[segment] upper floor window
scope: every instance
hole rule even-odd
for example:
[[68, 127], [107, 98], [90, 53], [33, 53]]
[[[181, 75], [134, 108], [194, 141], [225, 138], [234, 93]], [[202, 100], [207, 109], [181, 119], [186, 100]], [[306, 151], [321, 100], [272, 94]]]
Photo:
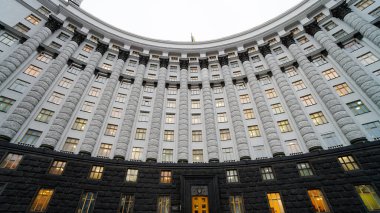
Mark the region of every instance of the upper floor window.
[[62, 175], [63, 172], [66, 166], [66, 162], [64, 161], [54, 160], [49, 170], [49, 174], [58, 175]]
[[234, 161], [234, 156], [233, 149], [232, 147], [228, 147], [226, 148], [222, 148], [222, 152], [223, 160], [226, 161]]
[[363, 10], [365, 9], [374, 3], [374, 1], [372, 0], [363, 0], [359, 1], [359, 2], [355, 4], [355, 8], [356, 6], [359, 10]]
[[348, 156], [343, 156], [338, 158], [338, 160], [341, 165], [345, 171], [349, 171], [358, 170], [359, 168], [359, 167], [352, 155], [346, 155]]
[[350, 87], [349, 87], [347, 83], [343, 82], [345, 83], [343, 83], [333, 86], [338, 94], [340, 96], [344, 96], [352, 93], [352, 91]]
[[90, 96], [97, 97], [99, 96], [101, 89], [100, 88], [92, 87], [90, 90], [88, 95]]
[[247, 120], [255, 118], [254, 114], [253, 109], [245, 109], [243, 110], [244, 118]]
[[223, 141], [227, 140], [231, 140], [231, 137], [229, 129], [221, 129], [220, 132], [220, 139]]
[[368, 210], [372, 212], [373, 211], [375, 211], [380, 210], [380, 198], [379, 196], [371, 185], [356, 185], [355, 187], [356, 191], [359, 195], [361, 199], [365, 205]]
[[36, 25], [40, 23], [41, 19], [36, 16], [32, 14], [31, 14], [25, 18], [26, 20], [34, 25]]
[[96, 199], [96, 193], [92, 192], [83, 192], [81, 196], [78, 207], [76, 211], [76, 212], [81, 213], [92, 213], [93, 211]]
[[355, 115], [360, 115], [371, 111], [366, 107], [366, 105], [360, 100], [356, 100], [356, 101], [348, 103], [347, 104], [347, 105], [353, 113]]
[[47, 7], [42, 6], [37, 10], [46, 16], [50, 16], [48, 15], [52, 12], [46, 8]]
[[359, 61], [364, 65], [362, 66], [366, 66], [376, 62], [380, 60], [374, 55], [372, 54], [374, 53], [368, 52], [364, 54], [358, 57], [357, 57]]
[[87, 123], [87, 119], [79, 118], [80, 117], [76, 118], [76, 119], [72, 127], [73, 130], [77, 130], [82, 131], [84, 130]]
[[329, 31], [335, 28], [336, 26], [337, 28], [337, 24], [333, 21], [329, 21], [329, 22], [322, 26], [324, 27], [326, 31]]
[[224, 123], [228, 121], [227, 119], [227, 115], [224, 111], [223, 113], [217, 113], [217, 121], [220, 123]]
[[192, 142], [201, 142], [202, 140], [202, 131], [200, 130], [193, 130], [192, 133]]
[[232, 213], [244, 213], [245, 211], [244, 205], [243, 198], [242, 196], [229, 196], [229, 201], [231, 212]]
[[281, 104], [279, 103], [274, 104], [270, 105], [272, 106], [272, 110], [275, 115], [278, 114], [284, 113], [284, 110]]
[[126, 178], [126, 182], [137, 182], [138, 174], [138, 170], [136, 169], [128, 169], [127, 172]]
[[66, 42], [70, 37], [70, 36], [65, 33], [61, 32], [58, 36], [57, 38], [62, 41]]
[[132, 150], [130, 159], [133, 160], [141, 160], [143, 149], [142, 147], [133, 147]]
[[79, 139], [73, 138], [67, 138], [65, 142], [62, 150], [66, 152], [75, 152], [76, 148], [79, 143]]
[[298, 171], [300, 175], [301, 176], [305, 177], [306, 176], [312, 176], [314, 175], [310, 165], [310, 164], [306, 162], [304, 163], [298, 163], [297, 166]]
[[14, 28], [15, 29], [20, 32], [23, 33], [27, 33], [30, 29], [30, 28], [21, 23], [19, 23], [15, 25]]
[[311, 94], [304, 96], [300, 97], [300, 98], [303, 103], [305, 107], [315, 105], [316, 103], [316, 102]]
[[292, 84], [296, 91], [298, 91], [306, 88], [306, 86], [302, 80], [299, 80], [292, 83]]
[[322, 193], [321, 190], [315, 189], [313, 190], [308, 190], [308, 194], [314, 208], [315, 212], [331, 212], [325, 198]]
[[276, 98], [277, 96], [276, 92], [273, 88], [271, 89], [265, 90], [265, 92], [267, 96], [268, 99]]
[[111, 113], [111, 117], [116, 118], [121, 118], [122, 109], [120, 108], [113, 107]]
[[370, 15], [376, 18], [380, 17], [380, 7], [375, 8], [377, 9], [372, 10], [369, 14]]
[[200, 100], [191, 100], [191, 108], [194, 109], [200, 109]]
[[250, 99], [248, 94], [243, 94], [245, 95], [240, 95], [240, 101], [242, 104], [249, 103], [250, 103]]
[[327, 63], [327, 62], [323, 56], [321, 55], [317, 56], [312, 58], [314, 65], [318, 67], [323, 65]]
[[37, 77], [39, 75], [42, 70], [41, 68], [33, 65], [29, 65], [29, 67], [23, 72], [26, 74], [30, 76]]
[[92, 166], [89, 176], [90, 179], [99, 180], [102, 178], [104, 170], [104, 167], [102, 166]]
[[41, 110], [35, 119], [37, 121], [45, 123], [49, 123], [49, 122], [52, 117], [54, 113], [54, 111], [49, 110], [45, 109], [41, 109]]
[[170, 108], [176, 108], [176, 100], [174, 99], [168, 99], [167, 102], [167, 107]]
[[0, 165], [0, 168], [12, 169], [12, 170], [17, 168], [19, 164], [23, 157], [23, 155], [12, 153], [8, 153], [4, 159], [2, 161]]
[[322, 112], [314, 112], [316, 113], [311, 113], [310, 116], [311, 119], [316, 126], [328, 123], [327, 120]]
[[161, 170], [160, 177], [160, 183], [165, 183], [167, 184], [172, 182], [172, 171], [168, 170], [163, 170], [162, 172]]
[[17, 40], [18, 39], [13, 36], [7, 33], [3, 33], [0, 37], [0, 42], [8, 46], [12, 46]]
[[344, 49], [350, 52], [353, 52], [363, 47], [363, 46], [357, 39], [353, 39], [347, 42], [343, 43], [344, 47]]
[[260, 131], [258, 126], [256, 125], [251, 125], [253, 126], [248, 126], [248, 131], [249, 137], [253, 138], [256, 137], [260, 137]]
[[283, 121], [279, 121], [277, 122], [281, 132], [284, 133], [293, 131], [292, 130], [292, 129], [288, 120], [281, 120]]
[[272, 167], [262, 167], [261, 169], [260, 167], [260, 171], [262, 179], [263, 180], [272, 180], [276, 177], [274, 177], [274, 173], [272, 169]]
[[322, 72], [322, 73], [324, 76], [326, 80], [331, 80], [339, 77], [339, 74], [332, 68], [329, 69]]
[[273, 51], [276, 55], [278, 55], [284, 53], [283, 49], [280, 47], [276, 47], [278, 48], [274, 48]]
[[297, 39], [296, 39], [301, 45], [308, 42], [309, 40], [305, 37], [307, 36], [303, 36], [301, 37]]
[[142, 128], [137, 128], [136, 130], [135, 139], [138, 140], [145, 140], [146, 134], [146, 129]]
[[46, 52], [41, 52], [37, 57], [36, 59], [39, 61], [40, 61], [44, 63], [49, 63], [53, 58], [54, 57], [50, 54]]
[[239, 182], [238, 171], [235, 169], [229, 169], [231, 170], [227, 170], [226, 173], [227, 183], [235, 183]]
[[86, 52], [90, 52], [95, 48], [91, 46], [86, 44], [83, 48], [82, 50]]
[[297, 75], [297, 72], [295, 68], [293, 67], [289, 67], [285, 69], [285, 71], [287, 75], [287, 77], [292, 77]]
[[173, 149], [163, 149], [162, 154], [162, 161], [165, 162], [173, 162]]
[[0, 111], [3, 112], [8, 112], [8, 111], [14, 103], [15, 101], [16, 100], [12, 99], [2, 96], [0, 96]]
[[343, 37], [347, 35], [347, 34], [348, 33], [343, 30], [339, 30], [339, 31], [333, 34], [332, 36], [337, 39], [343, 38]]
[[27, 89], [30, 84], [31, 83], [18, 79], [17, 79], [10, 85], [9, 89], [19, 93], [24, 93]]

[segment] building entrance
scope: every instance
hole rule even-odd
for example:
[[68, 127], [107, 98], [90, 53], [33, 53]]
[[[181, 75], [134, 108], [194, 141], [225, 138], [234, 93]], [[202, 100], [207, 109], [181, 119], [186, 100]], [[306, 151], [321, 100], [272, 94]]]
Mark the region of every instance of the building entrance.
[[207, 196], [192, 196], [192, 213], [209, 213], [209, 209], [208, 198]]

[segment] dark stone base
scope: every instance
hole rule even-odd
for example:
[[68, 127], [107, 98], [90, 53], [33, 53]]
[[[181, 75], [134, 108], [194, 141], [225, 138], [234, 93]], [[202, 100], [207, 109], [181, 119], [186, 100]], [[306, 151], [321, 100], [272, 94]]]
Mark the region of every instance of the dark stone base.
[[219, 159], [209, 159], [209, 163], [219, 163]]
[[242, 161], [251, 160], [251, 157], [249, 156], [244, 156], [239, 159]]
[[125, 157], [124, 156], [116, 155], [114, 156], [114, 160], [119, 160], [117, 161], [124, 160], [125, 160]]
[[151, 163], [156, 163], [157, 161], [157, 159], [152, 158], [148, 158], [147, 157], [146, 162]]
[[47, 150], [54, 150], [54, 147], [46, 144], [41, 144], [41, 146], [39, 148]]
[[277, 152], [279, 153], [274, 153], [273, 156], [274, 158], [283, 157], [285, 156], [285, 153], [281, 152]]
[[91, 156], [91, 153], [86, 151], [81, 151], [80, 150], [79, 155], [84, 156]]
[[361, 144], [359, 143], [365, 143], [369, 141], [364, 137], [362, 138], [358, 138], [350, 141], [351, 144], [359, 144], [357, 143]]
[[188, 160], [184, 159], [180, 159], [179, 161], [178, 159], [178, 163], [184, 163], [184, 164], [188, 163]]
[[323, 150], [324, 149], [320, 146], [317, 146], [309, 148], [309, 152], [318, 152]]
[[8, 137], [3, 135], [0, 135], [0, 143], [9, 143], [11, 140], [12, 139]]

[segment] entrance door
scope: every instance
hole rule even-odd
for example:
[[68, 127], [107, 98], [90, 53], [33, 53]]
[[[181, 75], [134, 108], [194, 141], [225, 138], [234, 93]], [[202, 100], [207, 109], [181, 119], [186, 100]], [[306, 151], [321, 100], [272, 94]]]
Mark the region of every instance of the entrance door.
[[209, 209], [208, 198], [207, 196], [193, 196], [192, 199], [192, 213], [209, 213]]

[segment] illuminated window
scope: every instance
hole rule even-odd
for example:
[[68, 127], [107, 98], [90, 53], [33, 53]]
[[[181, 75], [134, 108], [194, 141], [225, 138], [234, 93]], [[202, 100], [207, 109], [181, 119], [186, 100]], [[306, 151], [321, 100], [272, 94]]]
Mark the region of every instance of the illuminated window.
[[292, 130], [292, 129], [290, 125], [288, 120], [281, 120], [283, 121], [279, 121], [277, 122], [281, 132], [284, 133], [293, 131]]
[[284, 109], [283, 109], [281, 104], [279, 103], [274, 104], [270, 105], [272, 106], [272, 110], [275, 115], [278, 114], [284, 113]]
[[175, 122], [175, 114], [166, 114], [165, 123], [170, 124], [174, 124]]
[[41, 109], [41, 110], [35, 119], [37, 121], [45, 123], [48, 123], [52, 117], [54, 113], [54, 111], [49, 110], [45, 109]]
[[195, 142], [201, 142], [202, 140], [202, 131], [200, 130], [193, 130], [192, 133], [192, 141]]
[[231, 169], [226, 171], [226, 175], [227, 183], [235, 183], [239, 182], [239, 180], [238, 171], [235, 169]]
[[273, 88], [271, 89], [265, 90], [265, 92], [267, 96], [268, 99], [276, 98], [277, 96], [277, 95], [274, 89]]
[[127, 169], [126, 182], [137, 182], [138, 174], [138, 170], [136, 169]]
[[91, 46], [86, 44], [83, 48], [82, 50], [89, 53], [90, 52], [95, 48]]
[[115, 136], [117, 132], [118, 125], [111, 124], [107, 124], [106, 131], [105, 130], [105, 135], [111, 136]]
[[111, 115], [111, 117], [116, 118], [121, 118], [122, 110], [121, 108], [114, 108], [116, 107], [112, 108]]
[[193, 114], [191, 115], [192, 123], [193, 124], [200, 124], [201, 122], [201, 114]]
[[195, 149], [192, 151], [193, 157], [193, 162], [203, 162], [203, 150], [201, 149]]
[[316, 113], [312, 113], [311, 112], [310, 117], [314, 124], [316, 126], [328, 123], [328, 122], [323, 113], [321, 112], [314, 112]]
[[352, 155], [346, 155], [348, 156], [343, 156], [338, 158], [338, 160], [341, 165], [345, 171], [351, 171], [358, 170], [359, 168], [359, 167]]
[[168, 94], [171, 95], [176, 95], [177, 93], [177, 88], [175, 87], [169, 87], [168, 90]]
[[220, 132], [220, 140], [224, 141], [229, 140], [231, 140], [230, 132], [229, 129], [221, 129]]
[[40, 61], [44, 63], [49, 63], [53, 58], [53, 56], [52, 55], [45, 52], [41, 52], [37, 57], [36, 59], [39, 61]]
[[127, 95], [126, 94], [118, 93], [116, 97], [116, 100], [115, 101], [120, 103], [124, 103], [126, 101]]
[[133, 147], [132, 150], [131, 156], [131, 160], [141, 160], [143, 149], [142, 147]]
[[260, 133], [259, 128], [257, 125], [252, 125], [254, 126], [248, 126], [248, 130], [249, 136], [250, 138], [259, 137], [260, 137]]
[[45, 212], [52, 197], [54, 192], [54, 189], [49, 189], [43, 188], [39, 190], [37, 195], [34, 199], [31, 206], [30, 211], [33, 212]]
[[273, 167], [263, 167], [259, 169], [261, 170], [260, 171], [262, 179], [263, 180], [271, 180], [275, 179], [274, 174], [272, 168]]
[[92, 166], [89, 176], [90, 179], [99, 180], [101, 179], [103, 175], [104, 167], [102, 166]]
[[167, 107], [170, 108], [176, 108], [176, 100], [174, 99], [168, 99], [167, 102]]
[[99, 157], [103, 157], [107, 158], [110, 157], [112, 146], [112, 144], [110, 144], [102, 143], [100, 146], [98, 153], [97, 157], [98, 156]]
[[196, 88], [192, 87], [191, 90], [191, 95], [196, 95], [200, 94], [200, 88]]
[[307, 176], [312, 176], [314, 175], [310, 165], [309, 163], [298, 163], [297, 166], [298, 171], [300, 176], [304, 177]]
[[222, 87], [218, 86], [214, 87], [213, 90], [214, 94], [219, 94], [223, 92]]
[[285, 73], [287, 74], [287, 77], [292, 77], [298, 75], [298, 74], [295, 68], [293, 67], [289, 67], [285, 69]]
[[191, 108], [194, 109], [200, 109], [200, 100], [191, 100]]
[[305, 107], [315, 105], [316, 103], [316, 102], [312, 96], [311, 94], [304, 96], [300, 97], [300, 98], [303, 103]]
[[162, 156], [162, 162], [173, 162], [173, 149], [163, 149]]
[[267, 85], [271, 83], [270, 77], [268, 76], [264, 76], [259, 79], [261, 83], [261, 85]]
[[326, 79], [327, 80], [331, 80], [339, 77], [339, 74], [332, 68], [330, 69], [329, 69], [325, 71], [322, 72], [324, 76]]
[[172, 182], [172, 171], [167, 170], [163, 170], [162, 172], [161, 170], [160, 177], [160, 183], [163, 183], [168, 184]]
[[155, 92], [154, 91], [154, 86], [148, 85], [147, 84], [144, 88], [144, 92], [151, 93]]
[[233, 213], [244, 213], [245, 211], [244, 205], [243, 198], [242, 196], [229, 196], [230, 212]]
[[355, 188], [361, 199], [369, 211], [375, 211], [380, 210], [380, 199], [378, 195], [375, 191], [373, 187], [370, 185], [356, 185]]
[[135, 197], [132, 195], [126, 195], [122, 194], [121, 199], [119, 206], [118, 212], [121, 213], [133, 213], [133, 210], [135, 201]]
[[12, 46], [17, 40], [17, 38], [16, 38], [11, 35], [7, 33], [3, 33], [0, 37], [0, 42], [8, 46]]
[[42, 69], [38, 67], [33, 65], [29, 65], [29, 67], [23, 72], [26, 74], [31, 76], [36, 77], [39, 75], [42, 70]]
[[296, 91], [298, 91], [306, 88], [306, 86], [302, 80], [298, 80], [300, 81], [296, 81], [292, 83], [292, 84]]
[[89, 96], [98, 97], [100, 93], [101, 88], [100, 90], [100, 88], [92, 87], [89, 92]]
[[0, 168], [10, 169], [13, 170], [17, 168], [20, 162], [23, 157], [22, 155], [12, 153], [8, 153], [7, 155], [2, 161], [0, 165]]
[[53, 162], [49, 170], [49, 174], [58, 175], [62, 175], [63, 172], [66, 166], [66, 162], [64, 161], [53, 161]]
[[328, 206], [325, 198], [323, 194], [320, 190], [316, 189], [314, 190], [308, 190], [308, 194], [314, 208], [314, 212], [319, 212], [317, 213], [324, 212], [330, 212], [330, 210]]
[[135, 139], [138, 140], [145, 140], [146, 134], [146, 129], [142, 128], [137, 128], [136, 130]]
[[285, 212], [282, 201], [280, 195], [280, 193], [269, 193], [268, 192], [267, 197], [269, 204], [271, 212], [278, 213], [285, 213]]
[[81, 197], [78, 207], [76, 212], [79, 213], [92, 213], [95, 203], [96, 197], [96, 193], [90, 192], [84, 192]]
[[66, 89], [70, 88], [73, 82], [73, 80], [66, 78], [62, 78], [58, 85], [61, 87], [66, 88]]
[[95, 103], [93, 102], [91, 102], [85, 101], [82, 106], [81, 111], [87, 112], [91, 113]]
[[370, 112], [368, 108], [364, 104], [361, 100], [358, 100], [353, 102], [347, 103], [347, 105], [353, 113], [355, 115], [360, 115], [365, 113]]
[[243, 94], [245, 95], [240, 95], [240, 101], [242, 104], [249, 103], [250, 103], [250, 99], [248, 94]]
[[170, 213], [171, 211], [171, 201], [170, 196], [160, 196], [158, 197], [157, 206], [157, 213]]
[[73, 130], [77, 130], [82, 131], [84, 130], [87, 123], [87, 119], [79, 118], [80, 117], [76, 118], [76, 119], [72, 127]]
[[224, 123], [228, 121], [227, 119], [227, 115], [224, 111], [223, 113], [217, 113], [217, 121], [220, 123]]
[[361, 1], [355, 4], [355, 8], [356, 6], [359, 10], [363, 10], [365, 9], [374, 3], [374, 1], [372, 0], [361, 0]]
[[243, 110], [244, 118], [247, 120], [255, 118], [254, 114], [253, 109], [245, 109]]
[[196, 67], [190, 67], [190, 72], [193, 73], [197, 73], [198, 72], [198, 68]]
[[62, 150], [66, 152], [75, 152], [77, 146], [79, 142], [79, 139], [73, 138], [67, 138], [64, 145]]
[[164, 133], [164, 141], [171, 142], [175, 141], [174, 140], [174, 130], [165, 130]]
[[226, 106], [225, 105], [224, 100], [223, 98], [218, 98], [220, 99], [215, 99], [215, 104], [217, 108], [222, 107]]

